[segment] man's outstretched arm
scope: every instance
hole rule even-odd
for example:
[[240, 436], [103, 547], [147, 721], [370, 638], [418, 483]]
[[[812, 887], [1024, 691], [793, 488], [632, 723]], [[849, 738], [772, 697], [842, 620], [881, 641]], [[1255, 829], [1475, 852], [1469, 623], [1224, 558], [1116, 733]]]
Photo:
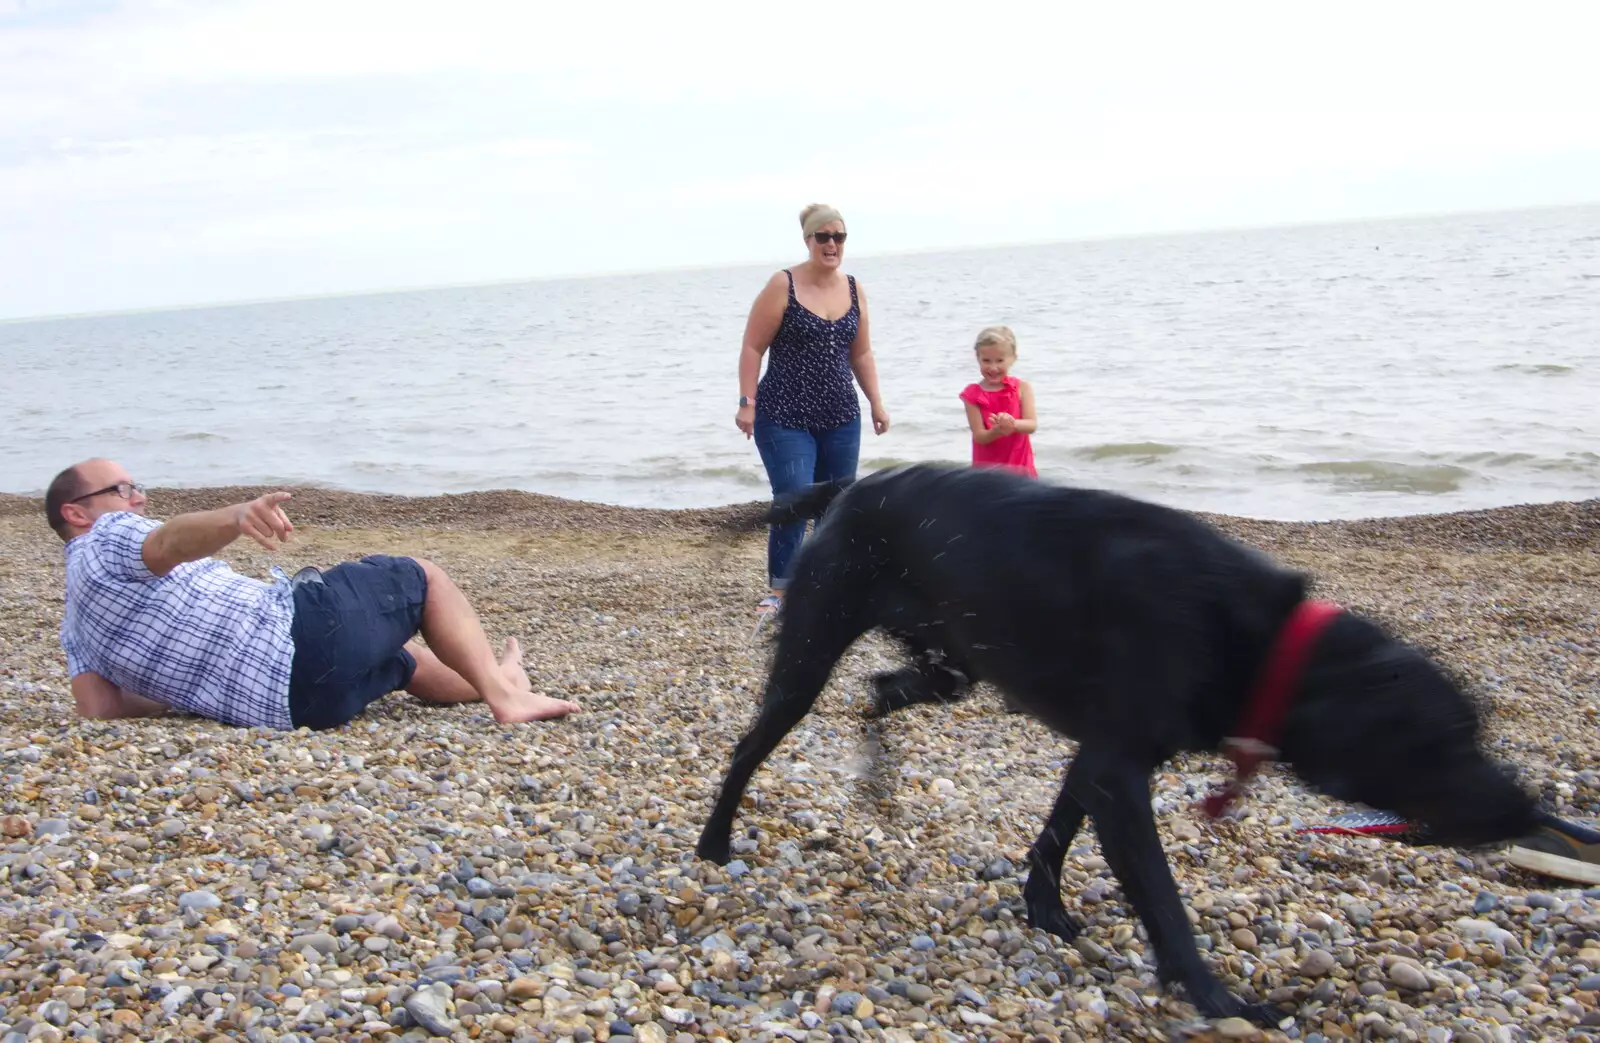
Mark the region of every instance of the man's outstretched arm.
[[92, 719], [113, 719], [162, 715], [171, 711], [166, 705], [123, 690], [101, 675], [91, 672], [84, 672], [72, 676], [71, 689], [79, 716]]
[[181, 515], [152, 530], [143, 542], [141, 556], [146, 567], [156, 576], [164, 576], [181, 564], [211, 556], [226, 547], [241, 535], [249, 536], [270, 550], [285, 542], [293, 531], [293, 527], [280, 505], [292, 497], [288, 492], [272, 492], [247, 503], [212, 510]]

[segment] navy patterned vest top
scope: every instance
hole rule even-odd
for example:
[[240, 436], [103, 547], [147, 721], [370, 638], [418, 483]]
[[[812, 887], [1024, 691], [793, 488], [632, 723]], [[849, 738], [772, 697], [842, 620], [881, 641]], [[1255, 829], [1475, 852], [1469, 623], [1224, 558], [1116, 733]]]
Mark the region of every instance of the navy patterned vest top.
[[859, 329], [860, 313], [854, 276], [848, 276], [852, 305], [845, 315], [830, 322], [801, 305], [796, 297], [792, 272], [785, 269], [789, 285], [788, 300], [780, 326], [769, 347], [767, 370], [758, 385], [756, 401], [757, 416], [783, 427], [816, 431], [832, 429], [858, 419], [860, 410], [850, 363], [850, 350]]

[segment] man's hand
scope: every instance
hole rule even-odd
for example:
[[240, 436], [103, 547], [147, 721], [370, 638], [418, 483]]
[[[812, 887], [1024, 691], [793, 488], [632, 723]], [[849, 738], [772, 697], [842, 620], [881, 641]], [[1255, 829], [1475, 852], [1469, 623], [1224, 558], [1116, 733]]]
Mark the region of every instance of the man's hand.
[[279, 505], [291, 498], [291, 493], [275, 491], [244, 504], [181, 515], [152, 530], [142, 545], [142, 558], [147, 568], [157, 577], [165, 576], [179, 565], [211, 556], [245, 534], [269, 550], [274, 550], [288, 539], [294, 528]]
[[289, 540], [294, 527], [280, 505], [293, 497], [289, 492], [278, 491], [263, 495], [254, 500], [236, 507], [238, 532], [253, 539], [268, 550], [274, 550]]

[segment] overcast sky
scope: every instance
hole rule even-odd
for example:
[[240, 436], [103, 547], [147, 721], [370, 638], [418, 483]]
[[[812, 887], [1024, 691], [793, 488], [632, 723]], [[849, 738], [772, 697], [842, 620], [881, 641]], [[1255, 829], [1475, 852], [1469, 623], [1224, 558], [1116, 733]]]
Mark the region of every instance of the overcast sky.
[[1600, 3], [1168, 3], [588, 3], [367, 0], [0, 0], [0, 318], [660, 267], [792, 259], [799, 252], [797, 210], [811, 199], [832, 202], [846, 212], [856, 253], [1600, 200]]

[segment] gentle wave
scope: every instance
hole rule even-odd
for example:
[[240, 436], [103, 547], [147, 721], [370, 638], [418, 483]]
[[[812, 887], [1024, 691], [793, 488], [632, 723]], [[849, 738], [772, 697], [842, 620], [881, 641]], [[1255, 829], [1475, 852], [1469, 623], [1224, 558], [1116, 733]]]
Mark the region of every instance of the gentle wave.
[[1321, 477], [1370, 492], [1387, 492], [1421, 494], [1436, 494], [1456, 492], [1475, 474], [1470, 469], [1450, 464], [1414, 465], [1382, 460], [1350, 460], [1346, 461], [1326, 461], [1299, 465], [1294, 468], [1299, 473]]
[[1518, 363], [1508, 363], [1495, 366], [1496, 371], [1511, 371], [1544, 376], [1557, 376], [1571, 373], [1577, 370], [1575, 366], [1570, 365], [1547, 363], [1540, 364]]
[[[686, 465], [676, 457], [651, 457], [640, 460], [641, 470], [635, 477], [642, 479], [657, 480], [665, 478], [728, 480], [745, 483], [759, 480], [760, 484], [765, 484], [765, 477], [748, 466], [722, 465], [704, 466]], [[628, 480], [629, 475], [612, 476]]]
[[1183, 452], [1184, 446], [1149, 441], [1145, 442], [1108, 443], [1079, 447], [1072, 451], [1072, 455], [1091, 460], [1103, 460], [1121, 458], [1140, 458], [1146, 460], [1153, 460]]

